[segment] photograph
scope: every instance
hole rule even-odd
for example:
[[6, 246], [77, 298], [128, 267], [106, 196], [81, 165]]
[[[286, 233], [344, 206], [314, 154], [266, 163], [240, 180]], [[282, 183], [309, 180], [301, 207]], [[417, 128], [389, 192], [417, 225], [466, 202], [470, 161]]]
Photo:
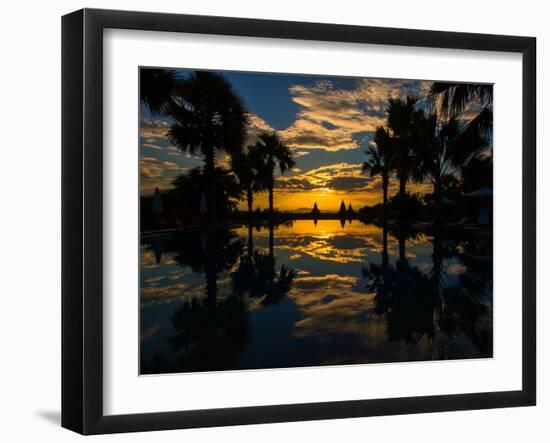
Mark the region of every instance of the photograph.
[[140, 274], [140, 375], [152, 374], [488, 358], [493, 358], [493, 84], [428, 80], [220, 71], [159, 67], [139, 67]]

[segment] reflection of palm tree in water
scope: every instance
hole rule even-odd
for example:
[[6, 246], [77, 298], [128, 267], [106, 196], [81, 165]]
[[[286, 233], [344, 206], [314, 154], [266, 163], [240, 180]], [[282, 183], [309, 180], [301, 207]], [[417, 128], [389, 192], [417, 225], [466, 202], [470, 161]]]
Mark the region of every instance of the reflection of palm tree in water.
[[492, 277], [493, 273], [492, 250], [490, 243], [490, 238], [474, 236], [460, 242], [462, 251], [458, 256], [466, 271], [459, 275], [459, 283], [452, 294], [450, 288], [446, 308], [451, 312], [457, 312], [461, 313], [457, 317], [460, 321], [460, 327], [476, 346], [488, 355], [492, 355], [492, 325], [490, 305], [483, 300], [492, 301]]
[[172, 370], [215, 370], [231, 368], [235, 358], [239, 355], [248, 337], [248, 321], [246, 305], [242, 299], [232, 294], [218, 301], [218, 273], [231, 270], [244, 250], [244, 243], [228, 230], [209, 230], [205, 232], [179, 232], [167, 245], [167, 249], [177, 252], [173, 259], [183, 267], [189, 267], [195, 272], [205, 273], [205, 286], [206, 300], [194, 299], [184, 302], [174, 313], [171, 320], [176, 333], [167, 340], [176, 348], [183, 350], [184, 356], [169, 369]]
[[[414, 344], [425, 335], [431, 343], [439, 330], [452, 339], [459, 328], [476, 347], [482, 356], [492, 355], [492, 342], [489, 334], [482, 324], [487, 317], [487, 306], [480, 302], [480, 290], [487, 289], [467, 282], [472, 273], [467, 272], [459, 275], [459, 284], [453, 284], [444, 267], [444, 259], [449, 259], [457, 254], [455, 241], [444, 241], [440, 232], [433, 232], [432, 269], [425, 275], [415, 266], [411, 266], [405, 256], [405, 244], [407, 239], [417, 234], [409, 230], [393, 230], [392, 234], [397, 237], [399, 244], [399, 258], [394, 266], [389, 264], [387, 248], [387, 229], [383, 226], [383, 238], [382, 261], [380, 265], [372, 263], [363, 269], [363, 276], [368, 279], [367, 289], [375, 293], [375, 309], [377, 314], [386, 316], [388, 339]], [[490, 276], [480, 278], [485, 283], [490, 281]], [[448, 351], [444, 355], [437, 358], [448, 358]]]
[[237, 269], [232, 275], [233, 289], [235, 294], [241, 297], [248, 293], [249, 298], [261, 299], [261, 304], [275, 304], [290, 290], [295, 274], [292, 269], [288, 269], [285, 265], [281, 265], [280, 271], [277, 274], [276, 267], [276, 260], [274, 254], [274, 224], [271, 220], [269, 224], [269, 252], [267, 253], [254, 249], [251, 223], [248, 228], [248, 248], [247, 255], [242, 257]]
[[172, 244], [167, 246], [173, 248], [176, 252], [175, 261], [183, 267], [188, 266], [195, 272], [201, 272], [205, 274], [206, 280], [206, 291], [208, 302], [215, 306], [217, 294], [217, 279], [218, 273], [229, 270], [237, 261], [243, 250], [243, 241], [239, 239], [227, 229], [212, 229], [200, 233], [195, 231], [177, 233]]
[[399, 224], [393, 225], [389, 228], [390, 233], [398, 240], [399, 258], [399, 262], [404, 265], [406, 264], [406, 241], [410, 239], [414, 240], [418, 238], [420, 234], [419, 230], [415, 229], [410, 223], [401, 222]]

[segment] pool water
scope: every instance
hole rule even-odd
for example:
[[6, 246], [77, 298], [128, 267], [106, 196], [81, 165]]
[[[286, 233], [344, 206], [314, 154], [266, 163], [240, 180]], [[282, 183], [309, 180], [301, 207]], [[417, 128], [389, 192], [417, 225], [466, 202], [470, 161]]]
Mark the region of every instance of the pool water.
[[492, 237], [489, 231], [458, 229], [415, 229], [411, 227], [382, 227], [357, 221], [321, 220], [298, 220], [277, 225], [231, 225], [220, 228], [189, 228], [171, 232], [141, 235], [140, 304], [140, 370], [141, 374], [355, 364], [492, 357]]

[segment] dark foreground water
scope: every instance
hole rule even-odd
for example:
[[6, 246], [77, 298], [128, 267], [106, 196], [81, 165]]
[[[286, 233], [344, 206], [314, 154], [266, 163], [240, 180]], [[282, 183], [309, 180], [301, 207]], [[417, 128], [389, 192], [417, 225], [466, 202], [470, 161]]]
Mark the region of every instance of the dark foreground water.
[[434, 230], [423, 232], [409, 228], [387, 229], [354, 221], [343, 226], [338, 220], [302, 220], [272, 228], [242, 225], [218, 229], [189, 229], [167, 234], [143, 235], [141, 247], [140, 343], [141, 374], [155, 373], [286, 367], [492, 357], [492, 239], [490, 232]]

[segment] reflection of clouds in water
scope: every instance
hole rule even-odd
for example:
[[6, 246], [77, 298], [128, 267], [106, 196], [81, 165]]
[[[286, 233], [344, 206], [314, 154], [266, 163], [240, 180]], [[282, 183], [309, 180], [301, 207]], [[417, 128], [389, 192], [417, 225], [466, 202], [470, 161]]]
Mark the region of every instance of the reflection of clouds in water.
[[[445, 301], [442, 313], [432, 306], [432, 299], [422, 294], [431, 294], [430, 285], [437, 276], [442, 288], [464, 285], [461, 279], [468, 272], [469, 283], [474, 289], [491, 276], [490, 272], [477, 276], [480, 267], [477, 261], [469, 264], [456, 255], [456, 239], [440, 238], [437, 243], [432, 236], [413, 232], [405, 239], [406, 269], [399, 266], [399, 242], [390, 228], [387, 239], [389, 263], [394, 269], [387, 287], [392, 290], [385, 296], [381, 286], [374, 288], [362, 271], [365, 267], [382, 263], [383, 235], [381, 228], [356, 221], [342, 228], [338, 220], [319, 220], [317, 227], [311, 220], [300, 220], [289, 226], [280, 226], [274, 229], [274, 248], [275, 268], [267, 266], [269, 261], [252, 262], [261, 268], [251, 270], [246, 267], [248, 225], [230, 230], [239, 237], [243, 247], [217, 267], [215, 282], [216, 302], [222, 305], [229, 295], [241, 297], [243, 310], [251, 314], [252, 353], [279, 355], [266, 350], [289, 348], [289, 364], [341, 364], [469, 357], [490, 354], [490, 345], [484, 345], [484, 330], [491, 331], [491, 315], [477, 316], [476, 304], [469, 303], [464, 292], [454, 292]], [[174, 331], [169, 316], [186, 303], [198, 303], [197, 313], [206, 309], [206, 293], [205, 256], [195, 259], [196, 244], [190, 241], [176, 247], [164, 238], [156, 244], [152, 241], [142, 248], [142, 284], [141, 303], [143, 318], [148, 318], [140, 338], [151, 348], [143, 354], [155, 355]], [[251, 288], [260, 283], [246, 273], [257, 277], [260, 270], [267, 281], [276, 276], [282, 266], [294, 271], [295, 276], [283, 293], [289, 294], [266, 307], [265, 297], [251, 297]], [[269, 254], [269, 229], [265, 226], [253, 229], [254, 251], [265, 257]], [[404, 279], [419, 274], [420, 290], [413, 298], [398, 295], [400, 291], [406, 293], [410, 284], [394, 274], [402, 271]], [[474, 256], [479, 255], [475, 242], [465, 248], [460, 245], [458, 249]], [[269, 367], [279, 367], [266, 356], [253, 363]], [[236, 294], [234, 276], [238, 272], [243, 279], [241, 292]], [[437, 245], [441, 253], [437, 268], [434, 253]], [[262, 294], [266, 289], [261, 286], [254, 294]], [[165, 351], [172, 356], [172, 346]], [[404, 272], [413, 268], [416, 273]], [[287, 328], [280, 328], [286, 320]]]
[[188, 301], [195, 298], [205, 299], [206, 295], [204, 291], [204, 284], [194, 284], [196, 285], [181, 283], [169, 285], [160, 287], [156, 286], [150, 286], [141, 288], [141, 300], [142, 304], [159, 303], [165, 303], [173, 301], [177, 299], [183, 301]]
[[167, 278], [166, 276], [157, 276], [159, 277], [155, 277], [147, 278], [145, 281], [145, 286], [158, 286], [159, 283], [163, 280]]
[[324, 220], [318, 222], [319, 230], [315, 227], [311, 221], [297, 221], [291, 228], [283, 227], [275, 231], [277, 248], [289, 250], [292, 254], [291, 259], [299, 258], [302, 253], [315, 259], [332, 261], [342, 263], [359, 262], [364, 261], [366, 255], [370, 252], [382, 251], [382, 240], [379, 234], [379, 230], [371, 230], [366, 224], [342, 229], [338, 220]]
[[165, 320], [148, 328], [140, 334], [140, 340], [141, 342], [145, 341], [150, 338], [154, 337], [157, 333], [164, 329], [173, 329], [172, 326], [171, 322], [167, 320]]
[[[367, 241], [363, 239], [342, 238], [343, 242], [337, 242], [338, 238], [321, 239], [317, 239], [309, 237], [305, 238], [296, 237], [286, 239], [285, 245], [279, 247], [293, 252], [297, 251], [301, 253], [317, 259], [333, 261], [343, 263], [356, 262], [360, 262], [364, 260], [365, 255], [369, 250]], [[301, 254], [292, 254], [291, 259], [301, 258]], [[350, 243], [350, 247], [344, 247], [345, 241]], [[356, 243], [356, 247], [352, 247], [352, 243]], [[361, 247], [358, 246], [360, 243]]]
[[450, 263], [447, 267], [446, 272], [449, 273], [454, 273], [456, 274], [465, 273], [467, 270], [466, 266], [465, 266], [461, 263]]
[[313, 336], [320, 338], [328, 339], [336, 334], [349, 333], [357, 333], [364, 330], [365, 315], [372, 311], [374, 294], [353, 291], [353, 288], [356, 284], [358, 279], [354, 277], [333, 274], [320, 277], [301, 277], [295, 279], [289, 295], [300, 309], [303, 318], [294, 324], [294, 335], [298, 337]]
[[296, 275], [308, 275], [312, 273], [309, 271], [308, 271], [301, 269], [294, 269]]
[[[160, 304], [172, 302], [176, 300], [182, 302], [188, 302], [192, 300], [200, 300], [204, 301], [206, 298], [205, 284], [204, 280], [200, 274], [188, 272], [186, 276], [191, 276], [195, 277], [193, 282], [180, 282], [173, 284], [167, 284], [160, 286], [158, 282], [154, 285], [148, 285], [141, 288], [141, 303], [143, 307], [151, 304]], [[218, 300], [223, 300], [232, 294], [230, 277], [226, 272], [224, 275], [220, 275], [217, 281], [218, 290], [217, 295]]]
[[[399, 359], [402, 354], [403, 345], [399, 343], [387, 343], [385, 316], [376, 315], [375, 310], [374, 294], [354, 290], [358, 285], [358, 279], [353, 277], [344, 277], [337, 275], [327, 275], [323, 277], [315, 277], [297, 278], [289, 295], [299, 307], [302, 318], [294, 324], [293, 336], [302, 339], [312, 338], [324, 343], [338, 346], [341, 350], [323, 358], [323, 364], [354, 363], [365, 363], [372, 361]], [[354, 352], [349, 352], [348, 347], [354, 348]]]
[[141, 245], [140, 257], [142, 269], [153, 269], [157, 268], [161, 265], [165, 265], [176, 264], [176, 263], [171, 256], [163, 253], [159, 264], [156, 258], [154, 249], [151, 249], [149, 245]]
[[362, 286], [358, 278], [335, 275], [327, 275], [322, 277], [304, 277], [295, 279], [293, 287], [289, 295], [300, 310], [301, 318], [294, 325], [292, 335], [299, 339], [314, 339], [333, 349], [331, 354], [323, 357], [322, 364], [334, 364], [380, 362], [449, 358], [454, 352], [462, 352], [467, 357], [472, 345], [470, 339], [461, 329], [457, 329], [450, 335], [437, 331], [434, 337], [427, 334], [415, 334], [415, 342], [407, 342], [403, 340], [388, 340], [388, 332], [387, 314], [376, 313], [376, 297], [374, 293], [361, 291]]
[[142, 269], [152, 269], [156, 268], [160, 265], [157, 264], [154, 251], [150, 249], [148, 245], [142, 245], [141, 248], [140, 260], [141, 262], [140, 264]]
[[[343, 229], [339, 220], [319, 220], [317, 226], [310, 220], [296, 220], [289, 226], [279, 226], [274, 229], [275, 246], [278, 251], [287, 250], [290, 254], [290, 261], [304, 258], [299, 255], [305, 255], [315, 259], [343, 263], [359, 263], [369, 260], [369, 256], [381, 253], [383, 249], [382, 228], [357, 221], [350, 225], [346, 224]], [[422, 248], [430, 249], [431, 238], [423, 234], [418, 234], [417, 237], [406, 239], [406, 258], [415, 260]], [[388, 233], [388, 255], [397, 257], [399, 252], [399, 244], [397, 239]], [[269, 230], [267, 226], [254, 228], [254, 241], [261, 242], [269, 237]], [[245, 225], [235, 229], [236, 233], [245, 239], [248, 235], [248, 227]], [[256, 248], [264, 251], [265, 247]]]

